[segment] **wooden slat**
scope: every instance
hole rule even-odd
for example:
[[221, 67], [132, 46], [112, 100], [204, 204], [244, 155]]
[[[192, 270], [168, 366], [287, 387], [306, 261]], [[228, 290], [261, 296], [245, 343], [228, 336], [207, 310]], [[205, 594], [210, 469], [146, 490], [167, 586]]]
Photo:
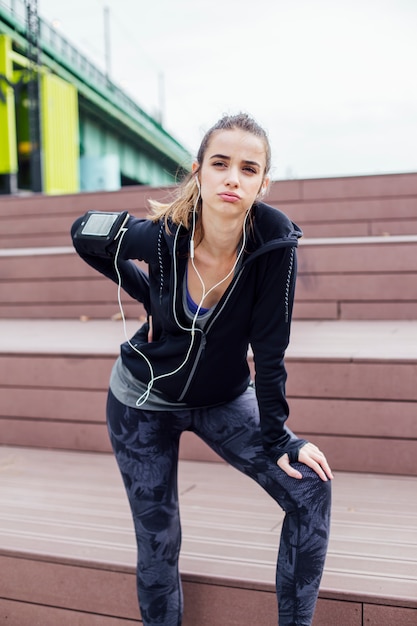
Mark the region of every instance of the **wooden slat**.
[[[415, 319], [417, 308], [417, 236], [379, 237], [306, 241], [299, 249], [299, 269], [294, 311], [294, 318], [352, 319], [356, 313], [360, 319]], [[116, 285], [95, 272], [79, 259], [71, 248], [62, 250], [58, 248], [41, 251], [19, 250], [0, 255], [0, 317], [41, 317], [46, 318], [92, 316], [103, 318], [119, 313]], [[133, 301], [127, 294], [123, 294], [123, 303], [128, 316], [143, 317], [145, 313], [142, 306]]]
[[[106, 395], [103, 391], [72, 389], [49, 389], [45, 394], [45, 389], [37, 388], [23, 388], [19, 387], [0, 387], [0, 399], [1, 415], [21, 419], [28, 418], [34, 420], [65, 422], [81, 422], [86, 421], [96, 423], [102, 423], [106, 404]], [[85, 407], [84, 412], [81, 407]]]
[[417, 301], [388, 302], [375, 301], [377, 302], [343, 302], [339, 303], [339, 319], [344, 320], [390, 320], [394, 319], [403, 320], [417, 320]]
[[[332, 199], [322, 199], [313, 201], [308, 199], [283, 203], [276, 203], [283, 211], [288, 213], [298, 223], [311, 226], [315, 225], [359, 224], [368, 225], [383, 219], [392, 226], [398, 221], [409, 219], [415, 220], [417, 216], [415, 200], [416, 194], [411, 195], [381, 196], [374, 198], [352, 197]], [[371, 235], [371, 232], [366, 232], [366, 235]]]
[[368, 302], [379, 303], [381, 307], [387, 302], [391, 302], [391, 306], [402, 301], [412, 304], [417, 301], [417, 272], [403, 273], [393, 272], [389, 274], [380, 273], [372, 274], [327, 274], [301, 275], [297, 285], [297, 300], [318, 300], [342, 302], [351, 301], [358, 301], [364, 304]]
[[399, 235], [409, 235], [410, 233], [417, 234], [417, 217], [409, 217], [409, 218], [396, 221], [392, 220], [380, 220], [370, 223], [369, 234], [374, 236]]
[[[277, 181], [272, 184], [267, 198], [268, 202], [284, 211], [295, 221], [301, 225], [306, 237], [331, 236], [367, 235], [386, 233], [395, 234], [416, 233], [416, 174], [393, 174], [395, 175], [346, 177], [326, 179]], [[68, 245], [68, 231], [73, 220], [87, 210], [121, 210], [126, 209], [139, 216], [147, 213], [147, 201], [151, 198], [168, 202], [172, 197], [172, 188], [127, 187], [115, 192], [98, 192], [59, 196], [45, 196], [15, 197], [1, 196], [0, 201], [0, 242], [2, 247], [40, 246], [51, 245]]]
[[134, 624], [142, 624], [142, 621], [137, 619], [131, 620], [118, 617], [111, 617], [101, 614], [62, 609], [54, 607], [10, 600], [0, 598], [0, 623], [10, 626], [110, 626], [131, 626]]
[[386, 175], [364, 176], [341, 177], [318, 179], [310, 179], [304, 180], [302, 185], [303, 191], [303, 198], [308, 198], [309, 200], [331, 198], [360, 197], [381, 197], [403, 195], [416, 195], [417, 191], [417, 173], [399, 174]]
[[388, 625], [403, 626], [415, 626], [416, 622], [416, 612], [411, 609], [395, 607], [387, 607], [378, 605], [366, 604], [364, 606], [364, 623], [368, 626], [380, 626], [384, 624]]
[[334, 600], [328, 600], [319, 598], [313, 622], [313, 626], [334, 626], [338, 625], [342, 626], [362, 626], [362, 607], [361, 603], [355, 602], [350, 602]]
[[[313, 442], [324, 450], [333, 469], [345, 471], [386, 473], [402, 475], [417, 475], [416, 459], [416, 440], [372, 437], [344, 437], [336, 434], [329, 436], [296, 429], [298, 435]], [[14, 419], [0, 419], [1, 438], [2, 444], [43, 448], [86, 451], [109, 452], [110, 448], [103, 412], [102, 423], [94, 424], [84, 421], [73, 423], [54, 421]], [[188, 460], [219, 461], [219, 457], [190, 433], [184, 441], [181, 451], [181, 458]], [[289, 424], [295, 431], [295, 424], [290, 420]]]
[[[333, 301], [327, 301], [325, 302], [321, 301], [303, 300], [305, 301], [296, 300], [294, 304], [293, 315], [293, 320], [307, 320], [311, 321], [316, 320], [340, 320], [340, 303]], [[366, 303], [366, 310], [369, 315], [368, 303]]]
[[[403, 439], [417, 439], [416, 403], [409, 401], [392, 401], [380, 402], [375, 400], [306, 398], [294, 396], [289, 398], [291, 409], [291, 424], [296, 431], [317, 434], [337, 435], [356, 437], [392, 437], [392, 416], [396, 415], [396, 430]], [[0, 387], [0, 397], [1, 415], [21, 419], [63, 422], [83, 422], [102, 423], [105, 410], [106, 395], [102, 390], [50, 389], [26, 388], [16, 387]]]
[[[417, 202], [414, 192], [415, 175], [400, 175], [396, 177], [355, 177], [347, 179], [312, 181], [297, 181], [283, 187], [285, 193], [271, 191], [271, 198], [289, 197], [282, 209], [303, 226], [306, 236], [301, 242], [299, 253], [299, 275], [293, 319], [415, 319], [417, 314], [416, 249]], [[115, 192], [108, 197], [104, 194], [87, 194], [83, 197], [42, 199], [44, 206], [37, 198], [0, 200], [0, 221], [7, 246], [57, 246], [64, 243], [67, 252], [54, 251], [55, 263], [46, 247], [43, 256], [33, 249], [21, 250], [2, 250], [0, 256], [0, 317], [75, 318], [84, 317], [107, 318], [118, 313], [115, 287], [79, 260], [70, 246], [69, 229], [76, 214], [87, 208], [111, 209], [134, 208], [137, 215], [144, 215], [146, 200], [152, 193], [152, 188]], [[128, 317], [144, 316], [143, 308], [136, 309], [127, 295], [124, 299]], [[312, 200], [308, 195], [310, 189], [314, 198], [320, 188], [324, 198]], [[154, 194], [170, 194], [170, 189], [157, 189]], [[370, 237], [374, 232], [391, 236]], [[349, 240], [345, 235], [357, 235]], [[319, 235], [322, 239], [310, 239]]]
[[76, 422], [49, 421], [40, 419], [0, 419], [1, 443], [7, 445], [26, 446], [38, 448], [47, 448], [69, 450], [104, 452], [109, 452], [111, 448], [105, 423], [105, 414], [103, 410], [100, 423], [92, 423], [88, 421], [88, 413], [83, 413], [83, 418]]
[[416, 402], [398, 401], [388, 401], [382, 402], [375, 400], [338, 398], [332, 399], [301, 397], [290, 397], [292, 427], [298, 432], [302, 431], [314, 434], [336, 434], [355, 437], [392, 437], [393, 422], [391, 417], [395, 414], [397, 435], [403, 438], [417, 439]]
[[[291, 410], [289, 425], [296, 433], [322, 446], [335, 470], [389, 473], [409, 475], [416, 475], [417, 434], [415, 417], [417, 402], [416, 388], [417, 364], [415, 349], [417, 338], [416, 322], [364, 323], [308, 323], [294, 322], [292, 340], [287, 353], [287, 392]], [[10, 320], [2, 323], [0, 347], [0, 441], [5, 444], [62, 449], [106, 452], [110, 450], [105, 419], [105, 405], [110, 372], [124, 336], [123, 325], [117, 322], [22, 321]], [[183, 439], [181, 458], [191, 460], [218, 461], [219, 457], [189, 432]], [[132, 335], [139, 325], [136, 320], [127, 323], [128, 336]], [[251, 355], [248, 363], [253, 367]]]
[[[270, 592], [251, 592], [245, 589], [236, 597], [236, 590], [221, 586], [184, 581], [185, 610], [183, 626], [211, 626], [221, 619], [222, 626], [242, 626], [257, 623], [261, 617], [263, 626], [276, 624], [276, 611], [274, 594]], [[75, 626], [125, 626], [142, 623], [140, 619], [133, 620], [109, 617], [102, 614], [84, 613], [77, 611], [2, 599], [0, 597], [0, 619], [11, 626], [57, 626]], [[347, 626], [362, 626], [362, 607], [360, 603], [326, 600], [319, 598], [313, 626], [333, 626], [338, 623]], [[398, 617], [410, 613], [410, 620], [415, 611], [407, 609], [389, 609], [395, 612], [397, 626], [410, 626], [415, 623], [399, 621]], [[381, 622], [376, 622], [373, 626], [381, 626]], [[122, 592], [124, 602], [126, 594]]]
[[117, 191], [101, 191], [84, 193], [68, 194], [56, 196], [39, 194], [26, 196], [2, 196], [0, 200], [0, 219], [7, 219], [12, 215], [27, 217], [45, 215], [68, 214], [71, 218], [81, 215], [88, 210], [100, 210], [104, 211], [123, 210], [131, 210], [144, 207], [149, 198], [167, 199], [170, 195], [172, 187], [131, 186], [123, 188]]
[[417, 267], [416, 253], [417, 249], [417, 235], [409, 235], [393, 237], [361, 237], [323, 238], [306, 240], [301, 243], [298, 254], [299, 260], [299, 275], [328, 273], [335, 274], [377, 274], [415, 271]]
[[[7, 555], [6, 550], [1, 550], [0, 561], [2, 576], [0, 597], [17, 602], [24, 602], [67, 610], [134, 620], [139, 618], [135, 589], [135, 572], [112, 571], [111, 567], [101, 567], [89, 566], [87, 558], [83, 567], [60, 562], [59, 558], [53, 562], [29, 555], [25, 557], [23, 553], [17, 558]], [[35, 535], [32, 540], [37, 541]]]
[[35, 303], [44, 306], [45, 312], [45, 318], [47, 318], [47, 305], [53, 304], [67, 303], [69, 294], [71, 294], [71, 304], [78, 303], [100, 303], [107, 304], [114, 301], [113, 307], [116, 312], [118, 307], [114, 300], [116, 288], [110, 281], [103, 279], [98, 276], [97, 280], [81, 280], [77, 279], [63, 280], [44, 280], [33, 282], [20, 281], [13, 284], [9, 283], [4, 283], [0, 284], [0, 297], [3, 301], [7, 301], [8, 305], [17, 304], [30, 304]]
[[[374, 399], [391, 401], [395, 400], [417, 402], [417, 387], [415, 383], [417, 372], [417, 364], [416, 360], [400, 362], [389, 359], [381, 359], [367, 360], [358, 358], [353, 360], [316, 358], [302, 360], [289, 357], [287, 361], [288, 379], [288, 387], [287, 392], [289, 396], [301, 395], [305, 397], [317, 398]], [[296, 389], [301, 387], [300, 392], [296, 394]]]
[[[41, 318], [46, 319], [63, 318], [75, 319], [83, 317], [107, 319], [121, 315], [117, 301], [117, 286], [93, 270], [76, 255], [74, 250], [71, 248], [64, 252], [45, 249], [43, 255], [37, 252], [31, 255], [31, 250], [17, 251], [14, 256], [0, 256], [1, 277], [0, 282], [0, 317], [14, 319]], [[145, 313], [143, 306], [123, 292], [122, 297], [124, 313], [127, 318], [144, 319]]]
[[[20, 368], [21, 375], [21, 385], [36, 388], [93, 389], [107, 390], [110, 373], [114, 362], [114, 356], [96, 356], [86, 357], [82, 354], [77, 356], [62, 356], [56, 355], [42, 356], [34, 355], [29, 359], [24, 355], [18, 356], [14, 355], [6, 356], [4, 354], [0, 356], [0, 379], [3, 385], [14, 385]], [[64, 379], [68, 382], [63, 384]]]
[[2, 270], [2, 280], [15, 281], [25, 281], [29, 279], [41, 282], [47, 280], [87, 278], [93, 281], [109, 282], [79, 258], [73, 247], [68, 245], [63, 247], [18, 249], [0, 251], [0, 259]]
[[[85, 613], [127, 620], [138, 619], [134, 582], [135, 554], [134, 534], [127, 500], [114, 459], [111, 455], [2, 448], [1, 453], [0, 510], [0, 597], [10, 602], [26, 602], [62, 610], [63, 620], [68, 610], [79, 611], [82, 620]], [[276, 624], [274, 573], [279, 530], [283, 514], [273, 501], [254, 483], [225, 464], [180, 461], [180, 497], [184, 540], [181, 558], [181, 569], [185, 585], [186, 625], [210, 626], [214, 623], [239, 626], [253, 626], [255, 616], [263, 615], [262, 624]], [[336, 623], [355, 626], [362, 626], [362, 605], [370, 620], [393, 618], [396, 626], [417, 614], [417, 574], [415, 567], [417, 552], [417, 504], [414, 497], [416, 482], [414, 478], [337, 473], [333, 485], [333, 510], [331, 540], [314, 626], [332, 626]]]
[[417, 447], [416, 439], [409, 440], [397, 438], [357, 437], [330, 436], [313, 434], [299, 430], [297, 434], [313, 442], [325, 451], [330, 464], [336, 469], [345, 471], [360, 472], [374, 472], [384, 474], [417, 475], [416, 453]]
[[[416, 184], [416, 173], [394, 175], [347, 177], [327, 179], [277, 181], [272, 184], [266, 200], [286, 213], [303, 228], [306, 237], [387, 234], [391, 235], [417, 233]], [[62, 196], [0, 197], [0, 242], [2, 248], [34, 246], [67, 245], [69, 228], [74, 219], [88, 210], [128, 210], [139, 217], [147, 212], [147, 201], [151, 198], [168, 202], [172, 197], [173, 188], [130, 187], [114, 192], [98, 192]]]
[[[66, 302], [60, 303], [28, 304], [27, 303], [7, 304], [0, 304], [0, 319], [14, 319], [25, 320], [29, 319], [42, 320], [89, 320], [109, 320], [115, 317], [119, 319], [120, 313], [118, 307], [113, 303], [98, 302], [94, 303], [78, 302], [79, 303]], [[137, 303], [132, 303], [126, 302], [123, 306], [126, 319], [144, 320], [143, 308]]]

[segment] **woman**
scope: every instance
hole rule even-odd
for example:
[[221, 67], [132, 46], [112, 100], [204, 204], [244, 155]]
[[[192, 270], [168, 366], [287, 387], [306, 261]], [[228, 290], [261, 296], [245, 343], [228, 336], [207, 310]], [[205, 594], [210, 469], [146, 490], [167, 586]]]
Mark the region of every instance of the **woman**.
[[[103, 244], [96, 239], [79, 236], [82, 217], [73, 226], [74, 244], [82, 258], [146, 305], [148, 320], [129, 341], [123, 344], [111, 377], [107, 413], [109, 433], [130, 502], [138, 547], [137, 583], [138, 595], [144, 625], [180, 626], [182, 613], [182, 594], [178, 566], [181, 536], [177, 487], [178, 441], [183, 430], [192, 430], [229, 463], [258, 482], [285, 511], [276, 575], [280, 626], [311, 625], [327, 548], [329, 527], [331, 470], [322, 452], [313, 444], [297, 438], [287, 427], [288, 407], [285, 395], [284, 353], [288, 344], [296, 274], [296, 245], [302, 233], [284, 214], [260, 201], [269, 184], [270, 148], [266, 133], [246, 114], [223, 117], [204, 137], [191, 172], [171, 204], [152, 203], [153, 215], [150, 220], [130, 218], [112, 242]], [[251, 386], [246, 355], [250, 343], [255, 358], [255, 384]], [[149, 268], [149, 278], [136, 266], [131, 259], [145, 260]]]

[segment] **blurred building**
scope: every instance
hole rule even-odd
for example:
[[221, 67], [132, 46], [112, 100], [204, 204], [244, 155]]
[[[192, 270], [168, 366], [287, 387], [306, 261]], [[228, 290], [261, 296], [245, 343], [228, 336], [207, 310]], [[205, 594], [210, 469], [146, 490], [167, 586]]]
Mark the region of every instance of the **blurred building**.
[[154, 119], [50, 25], [37, 15], [37, 2], [33, 0], [0, 0], [0, 193], [7, 194], [29, 191], [50, 194], [73, 193], [79, 191], [116, 190], [122, 186], [139, 184], [159, 186], [172, 184], [181, 170], [188, 170], [191, 163], [190, 153]]

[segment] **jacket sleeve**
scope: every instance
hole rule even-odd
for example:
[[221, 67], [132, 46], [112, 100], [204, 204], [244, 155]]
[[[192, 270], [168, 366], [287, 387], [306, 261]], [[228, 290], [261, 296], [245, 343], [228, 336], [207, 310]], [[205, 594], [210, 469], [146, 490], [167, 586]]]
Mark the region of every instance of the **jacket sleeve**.
[[299, 449], [307, 442], [296, 437], [285, 424], [290, 411], [286, 398], [286, 383], [287, 375], [284, 361], [285, 351], [289, 343], [291, 320], [294, 297], [297, 265], [296, 260], [296, 248], [291, 246], [275, 250], [267, 254], [259, 266], [257, 280], [258, 284], [257, 295], [252, 319], [250, 343], [253, 351], [255, 368], [255, 388], [260, 411], [261, 429], [264, 448], [275, 462], [284, 454], [288, 453], [291, 462], [298, 460]]
[[[117, 284], [119, 283], [119, 274], [122, 287], [130, 296], [143, 304], [148, 314], [150, 313], [150, 304], [149, 281], [148, 275], [138, 265], [123, 254], [123, 250], [126, 246], [124, 240], [121, 241], [120, 249], [118, 250], [118, 242], [111, 242], [104, 248], [102, 243], [90, 238], [75, 238], [74, 236], [84, 216], [82, 216], [75, 221], [71, 229], [71, 234], [75, 250], [84, 261], [89, 265]], [[140, 222], [131, 217], [129, 221]]]

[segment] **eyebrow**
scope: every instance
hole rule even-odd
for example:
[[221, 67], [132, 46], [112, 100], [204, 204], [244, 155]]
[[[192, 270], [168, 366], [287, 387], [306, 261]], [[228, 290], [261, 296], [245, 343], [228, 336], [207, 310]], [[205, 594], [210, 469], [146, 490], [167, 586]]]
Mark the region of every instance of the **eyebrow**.
[[[226, 155], [219, 154], [215, 154], [211, 156], [210, 155], [210, 159], [214, 159], [219, 158], [230, 161], [230, 157]], [[244, 163], [248, 165], [251, 165], [256, 166], [260, 168], [261, 166], [258, 162], [249, 160], [243, 160]]]

